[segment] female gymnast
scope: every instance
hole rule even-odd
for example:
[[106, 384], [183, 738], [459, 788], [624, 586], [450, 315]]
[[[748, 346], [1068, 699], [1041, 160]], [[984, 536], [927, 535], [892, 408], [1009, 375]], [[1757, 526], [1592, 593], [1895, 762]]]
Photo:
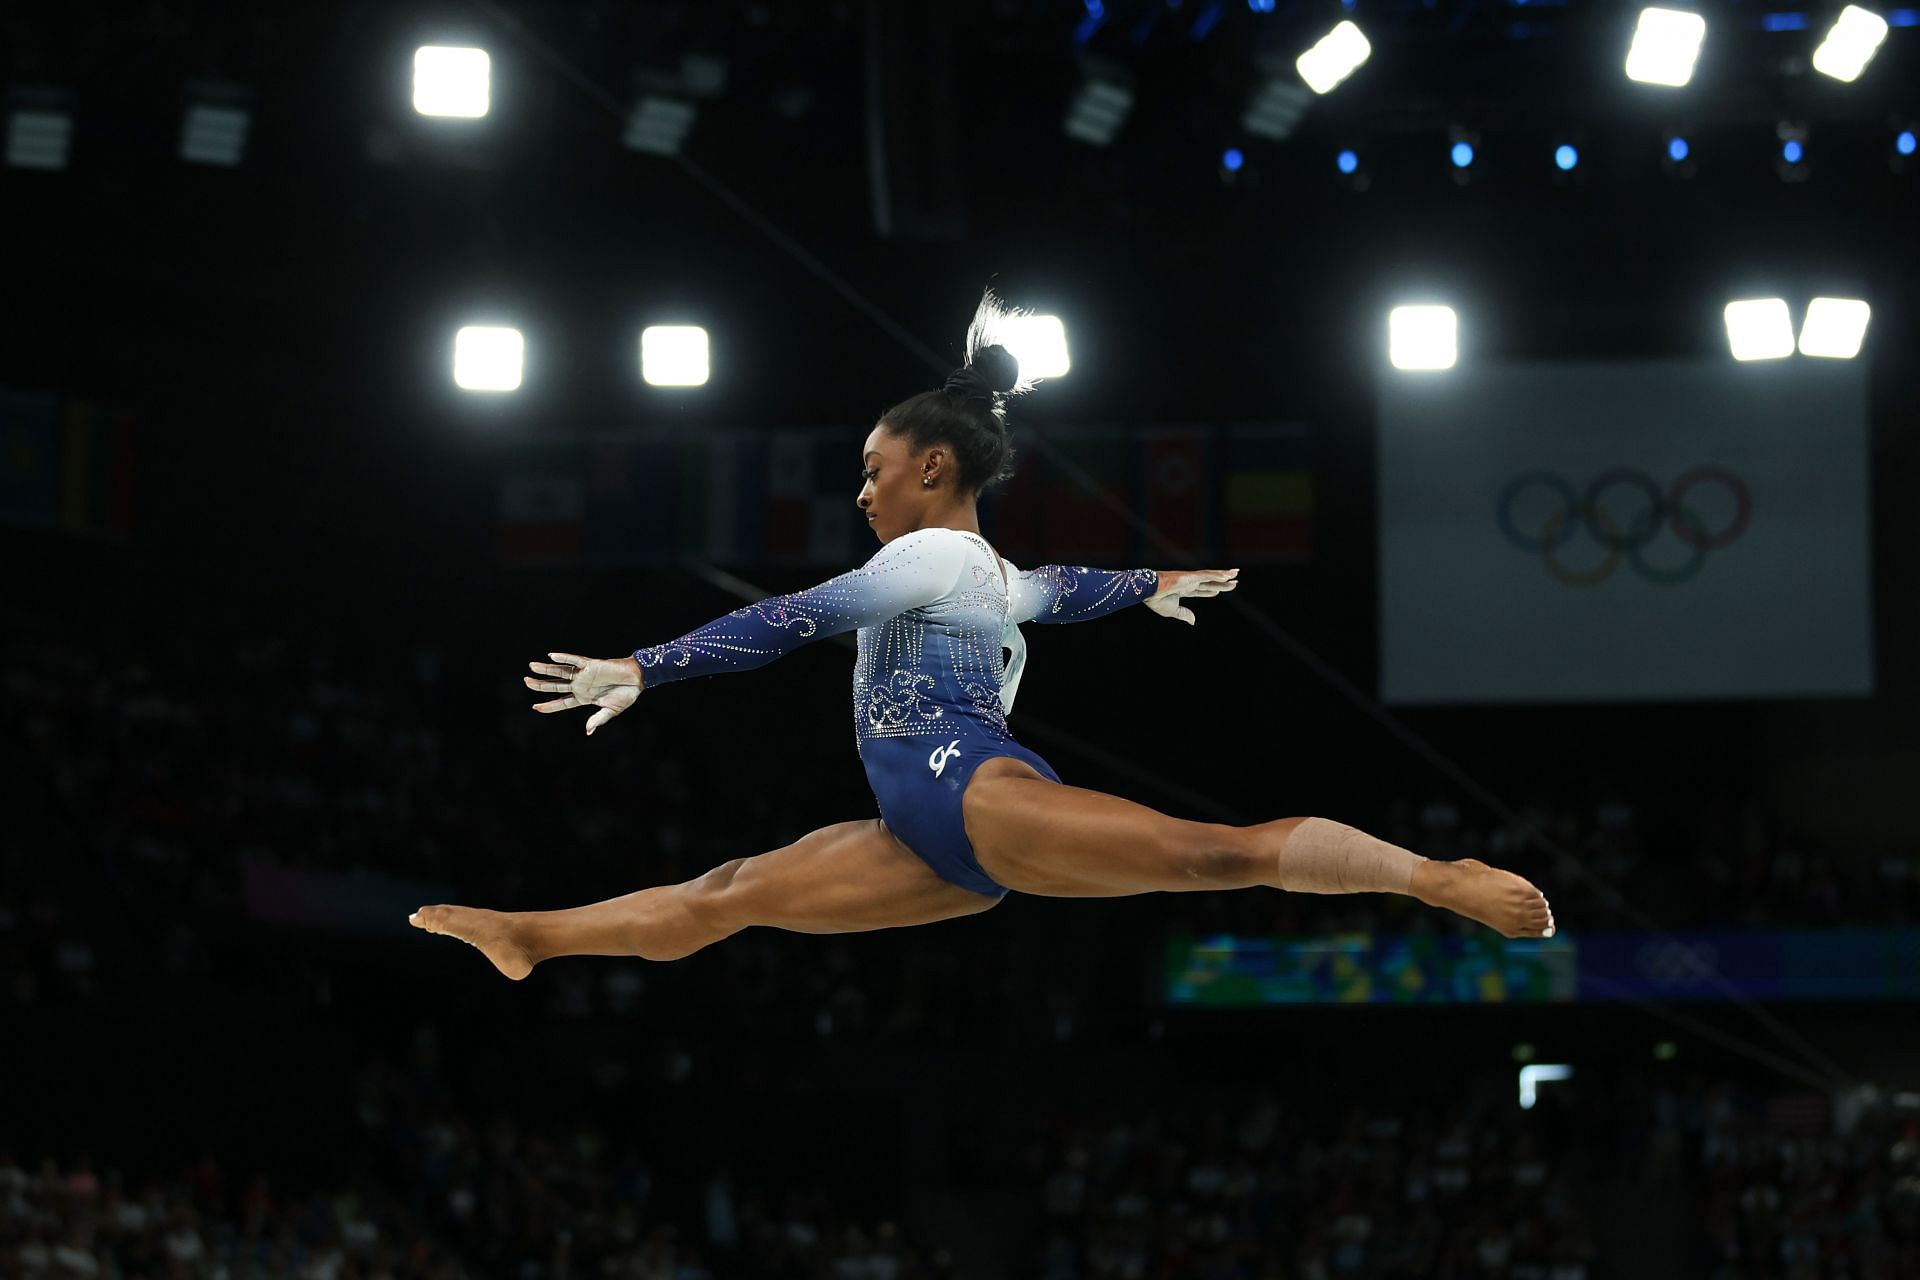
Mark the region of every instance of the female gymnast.
[[633, 705], [643, 691], [677, 680], [759, 667], [811, 640], [858, 629], [853, 687], [857, 746], [880, 816], [826, 826], [774, 851], [731, 860], [694, 879], [563, 911], [501, 912], [451, 905], [423, 906], [408, 919], [418, 928], [460, 938], [480, 949], [507, 978], [522, 979], [541, 961], [570, 954], [679, 959], [754, 925], [823, 934], [924, 924], [989, 910], [1010, 890], [1048, 896], [1087, 897], [1262, 887], [1308, 893], [1399, 892], [1486, 924], [1508, 937], [1552, 936], [1554, 923], [1545, 897], [1527, 880], [1472, 859], [1434, 862], [1329, 819], [1295, 816], [1244, 827], [1179, 819], [1112, 795], [1064, 784], [1044, 759], [1012, 737], [1007, 723], [1026, 657], [1018, 624], [1090, 621], [1139, 601], [1163, 617], [1195, 621], [1183, 602], [1234, 589], [1238, 570], [1114, 571], [1056, 564], [1025, 571], [1003, 559], [980, 534], [975, 496], [1009, 474], [1010, 446], [1003, 399], [1032, 388], [994, 334], [1011, 312], [988, 290], [967, 333], [967, 360], [939, 389], [911, 397], [884, 413], [863, 444], [860, 506], [882, 546], [865, 565], [807, 590], [761, 600], [672, 641], [609, 660], [552, 652], [522, 680], [534, 691], [561, 696], [533, 705], [542, 714], [593, 706], [588, 735]]

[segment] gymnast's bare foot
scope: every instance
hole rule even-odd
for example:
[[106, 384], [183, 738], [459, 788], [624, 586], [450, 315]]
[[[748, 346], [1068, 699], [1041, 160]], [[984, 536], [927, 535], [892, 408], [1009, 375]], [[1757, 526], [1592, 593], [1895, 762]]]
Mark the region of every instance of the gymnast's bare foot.
[[1543, 894], [1523, 877], [1489, 866], [1474, 858], [1455, 861], [1426, 861], [1415, 867], [1408, 893], [1425, 903], [1447, 909], [1487, 925], [1509, 938], [1554, 936], [1553, 912]]
[[523, 979], [530, 973], [534, 962], [525, 950], [515, 941], [511, 914], [459, 906], [436, 905], [421, 907], [408, 918], [416, 928], [456, 937], [480, 949], [502, 974], [515, 981]]

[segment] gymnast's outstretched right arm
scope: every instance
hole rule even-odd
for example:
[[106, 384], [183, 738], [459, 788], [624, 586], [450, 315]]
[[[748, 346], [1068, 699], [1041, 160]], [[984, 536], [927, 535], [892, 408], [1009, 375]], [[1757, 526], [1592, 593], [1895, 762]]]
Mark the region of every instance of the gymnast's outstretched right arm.
[[771, 597], [726, 615], [674, 641], [638, 649], [632, 655], [647, 688], [668, 681], [755, 668], [813, 640], [872, 625], [940, 599], [952, 590], [966, 562], [966, 543], [944, 528], [927, 528], [903, 535], [884, 545], [864, 566], [802, 591]]

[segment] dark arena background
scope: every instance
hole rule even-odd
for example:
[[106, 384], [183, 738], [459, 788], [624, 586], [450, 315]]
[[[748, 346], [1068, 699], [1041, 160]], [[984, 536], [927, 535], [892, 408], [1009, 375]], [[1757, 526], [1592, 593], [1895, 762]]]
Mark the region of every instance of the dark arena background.
[[[1920, 334], [1920, 9], [1768, 0], [1347, 0], [196, 3], [10, 5], [0, 21], [6, 157], [0, 172], [0, 545], [5, 546], [4, 818], [0, 825], [0, 1276], [15, 1277], [1227, 1280], [1920, 1276], [1919, 404], [1910, 367]], [[754, 927], [679, 961], [564, 957], [509, 983], [474, 949], [408, 926], [421, 904], [552, 910], [675, 882], [876, 811], [849, 730], [850, 634], [739, 675], [658, 689], [589, 739], [580, 713], [531, 715], [526, 664], [552, 651], [619, 656], [861, 565], [879, 548], [858, 510], [861, 441], [890, 404], [942, 384], [985, 287], [1034, 315], [1018, 357], [1053, 374], [1010, 406], [1017, 474], [980, 500], [981, 532], [1018, 566], [1239, 567], [1241, 585], [1177, 628], [1142, 608], [1078, 626], [1024, 627], [1031, 654], [1011, 728], [1066, 780], [1202, 822], [1323, 815], [1436, 859], [1479, 858], [1530, 878], [1553, 902], [1556, 937], [1518, 940], [1403, 896], [1242, 890], [1073, 900], [1012, 893], [993, 911], [922, 927], [827, 936]]]

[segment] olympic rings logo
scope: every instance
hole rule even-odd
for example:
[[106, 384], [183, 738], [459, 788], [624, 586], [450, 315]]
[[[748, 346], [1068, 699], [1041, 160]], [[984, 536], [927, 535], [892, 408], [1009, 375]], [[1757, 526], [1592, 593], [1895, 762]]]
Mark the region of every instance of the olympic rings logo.
[[1703, 941], [1690, 944], [1677, 939], [1662, 942], [1650, 942], [1640, 947], [1635, 958], [1637, 968], [1653, 984], [1664, 987], [1696, 985], [1713, 977], [1718, 970], [1718, 951], [1712, 943]]
[[[1743, 535], [1752, 515], [1753, 499], [1742, 479], [1726, 467], [1709, 464], [1695, 467], [1678, 477], [1664, 493], [1647, 473], [1628, 466], [1612, 469], [1593, 479], [1579, 495], [1568, 481], [1553, 471], [1536, 470], [1521, 473], [1506, 484], [1496, 504], [1496, 521], [1508, 542], [1523, 553], [1540, 555], [1550, 575], [1569, 586], [1593, 586], [1611, 576], [1623, 557], [1644, 580], [1664, 586], [1688, 581], [1698, 573], [1708, 553], [1731, 544]], [[1699, 515], [1682, 501], [1693, 488], [1709, 482], [1721, 486], [1731, 495], [1736, 511], [1724, 529], [1710, 533]], [[1520, 493], [1537, 484], [1557, 495], [1561, 505], [1533, 537], [1522, 532], [1515, 523], [1514, 506]], [[1648, 563], [1640, 552], [1670, 522], [1676, 536], [1693, 549], [1690, 557], [1674, 568], [1660, 568]], [[1606, 550], [1606, 558], [1597, 567], [1582, 571], [1567, 567], [1556, 556], [1583, 526]], [[1646, 503], [1622, 537], [1619, 526], [1598, 500], [1609, 490], [1621, 486], [1638, 489]]]

